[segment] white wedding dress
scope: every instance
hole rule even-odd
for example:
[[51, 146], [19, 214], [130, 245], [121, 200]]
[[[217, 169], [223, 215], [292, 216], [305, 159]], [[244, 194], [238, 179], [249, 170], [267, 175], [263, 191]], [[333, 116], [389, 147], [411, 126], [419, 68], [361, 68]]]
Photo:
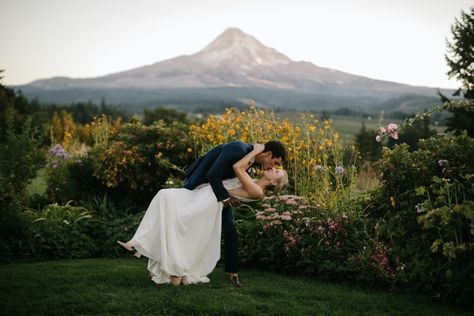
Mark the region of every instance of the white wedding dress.
[[[183, 284], [204, 283], [210, 282], [207, 275], [213, 271], [220, 257], [221, 233], [221, 223], [223, 203], [218, 202], [209, 183], [192, 190], [181, 188], [160, 190], [152, 200], [136, 232], [130, 242], [138, 252], [149, 258], [148, 269], [154, 276], [152, 280], [157, 284], [170, 283], [170, 275], [183, 276]], [[223, 180], [224, 187], [228, 190], [242, 186], [237, 178]], [[233, 196], [242, 201], [252, 201], [245, 198]]]

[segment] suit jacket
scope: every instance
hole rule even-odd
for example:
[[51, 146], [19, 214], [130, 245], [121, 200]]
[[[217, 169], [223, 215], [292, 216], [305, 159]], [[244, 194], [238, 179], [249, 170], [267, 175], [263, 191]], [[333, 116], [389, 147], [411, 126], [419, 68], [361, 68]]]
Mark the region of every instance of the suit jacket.
[[209, 183], [218, 201], [222, 201], [228, 198], [229, 194], [223, 185], [222, 180], [235, 177], [235, 174], [232, 165], [238, 161], [251, 151], [253, 150], [253, 145], [248, 144], [241, 141], [234, 141], [228, 143], [219, 145], [210, 150], [207, 154], [196, 159], [186, 170], [186, 176], [184, 184], [184, 187], [191, 190], [204, 183]]

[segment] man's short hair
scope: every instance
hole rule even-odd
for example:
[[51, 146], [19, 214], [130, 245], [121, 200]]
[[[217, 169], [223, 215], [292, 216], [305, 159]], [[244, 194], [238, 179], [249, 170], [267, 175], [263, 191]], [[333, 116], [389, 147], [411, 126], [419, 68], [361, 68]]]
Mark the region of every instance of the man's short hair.
[[265, 152], [271, 151], [272, 153], [272, 158], [281, 158], [283, 162], [286, 161], [287, 156], [286, 151], [284, 146], [281, 142], [277, 141], [269, 141], [265, 143], [264, 153]]

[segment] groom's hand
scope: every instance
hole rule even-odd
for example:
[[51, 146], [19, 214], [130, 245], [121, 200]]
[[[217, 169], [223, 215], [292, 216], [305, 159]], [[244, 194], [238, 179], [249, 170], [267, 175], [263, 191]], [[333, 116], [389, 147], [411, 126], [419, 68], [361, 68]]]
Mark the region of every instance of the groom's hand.
[[226, 200], [222, 203], [224, 203], [224, 208], [227, 207], [233, 206], [237, 206], [240, 202], [240, 201], [231, 197], [230, 198]]

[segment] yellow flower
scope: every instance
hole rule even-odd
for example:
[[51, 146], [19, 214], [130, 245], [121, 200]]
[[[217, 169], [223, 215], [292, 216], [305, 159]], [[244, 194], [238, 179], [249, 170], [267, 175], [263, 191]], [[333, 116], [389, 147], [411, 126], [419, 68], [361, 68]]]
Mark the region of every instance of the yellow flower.
[[392, 207], [395, 207], [395, 198], [392, 196], [390, 196], [390, 203]]
[[193, 151], [192, 148], [187, 148], [187, 152], [190, 153]]

